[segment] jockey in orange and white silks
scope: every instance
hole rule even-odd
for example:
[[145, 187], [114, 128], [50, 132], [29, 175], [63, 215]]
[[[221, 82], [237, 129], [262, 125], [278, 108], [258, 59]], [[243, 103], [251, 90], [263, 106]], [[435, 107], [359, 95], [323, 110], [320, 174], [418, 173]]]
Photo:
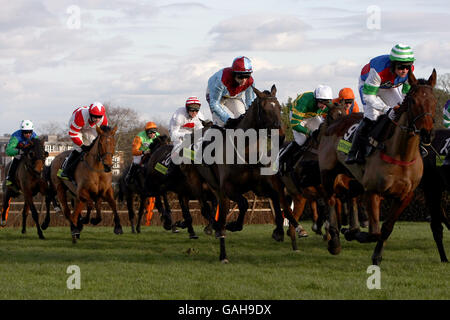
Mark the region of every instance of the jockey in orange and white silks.
[[185, 135], [193, 133], [193, 131], [203, 128], [203, 125], [201, 121], [205, 119], [200, 110], [201, 103], [197, 97], [190, 97], [186, 100], [185, 107], [178, 108], [173, 115], [170, 121], [169, 128], [170, 138], [174, 145], [174, 148], [178, 147], [182, 142]]
[[254, 81], [250, 74], [253, 72], [251, 62], [247, 57], [241, 56], [234, 59], [232, 66], [227, 68], [221, 69], [209, 78], [206, 95], [206, 99], [209, 104], [213, 118], [214, 123], [219, 126], [224, 126], [229, 118], [236, 118], [245, 113], [247, 108], [249, 107], [256, 96], [252, 89], [252, 85]]
[[96, 128], [97, 126], [108, 125], [108, 120], [105, 113], [105, 107], [100, 102], [96, 102], [87, 107], [88, 106], [79, 107], [73, 112], [69, 122], [69, 129], [68, 134], [73, 143], [73, 149], [66, 161], [64, 162], [63, 167], [58, 172], [58, 177], [65, 180], [70, 180], [69, 172], [80, 157], [82, 152], [88, 150], [90, 145], [97, 136]]

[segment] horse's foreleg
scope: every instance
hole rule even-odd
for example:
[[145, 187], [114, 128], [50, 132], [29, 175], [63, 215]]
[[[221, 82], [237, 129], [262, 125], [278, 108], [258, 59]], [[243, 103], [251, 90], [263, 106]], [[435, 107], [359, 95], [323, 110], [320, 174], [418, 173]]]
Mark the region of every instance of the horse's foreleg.
[[219, 238], [220, 242], [220, 253], [219, 258], [222, 263], [227, 263], [229, 262], [227, 258], [225, 243], [226, 231], [225, 225], [227, 216], [229, 212], [230, 206], [230, 200], [224, 195], [221, 192], [219, 195], [219, 215], [218, 220], [214, 223], [214, 228], [216, 231], [216, 238]]
[[341, 250], [341, 246], [339, 236], [339, 228], [337, 219], [336, 208], [336, 200], [335, 195], [332, 195], [328, 201], [329, 214], [328, 221], [329, 226], [328, 227], [328, 231], [330, 238], [328, 242], [328, 250], [331, 254], [335, 255], [339, 254]]
[[[142, 216], [143, 216], [146, 203], [147, 197], [144, 196], [140, 196], [139, 201], [139, 206], [137, 222], [136, 229], [137, 233], [140, 233], [141, 231]], [[133, 213], [134, 215], [134, 211], [133, 209]]]
[[412, 190], [403, 200], [399, 200], [395, 199], [393, 203], [389, 214], [387, 218], [383, 223], [381, 230], [381, 236], [380, 236], [372, 256], [372, 263], [375, 265], [380, 265], [382, 258], [382, 253], [386, 242], [393, 230], [394, 225], [400, 215], [408, 205], [411, 201], [414, 195]]
[[39, 223], [39, 214], [33, 202], [33, 198], [31, 194], [32, 193], [28, 194], [25, 194], [25, 202], [28, 202], [29, 204], [30, 210], [31, 208], [32, 217], [36, 225], [38, 235], [40, 239], [45, 239]]
[[48, 228], [50, 221], [50, 207], [52, 199], [51, 195], [47, 192], [48, 193], [44, 195], [45, 199], [46, 209], [46, 213], [45, 218], [41, 226], [42, 231], [43, 230], [45, 230]]
[[232, 232], [241, 231], [243, 228], [244, 221], [246, 212], [247, 212], [249, 206], [248, 204], [248, 200], [243, 196], [239, 194], [237, 194], [231, 199], [237, 203], [239, 209], [239, 213], [237, 219], [227, 224], [226, 225], [226, 229], [232, 231]]
[[[126, 196], [126, 202], [128, 213], [128, 215], [131, 227], [132, 233], [135, 233], [135, 220], [134, 222], [135, 216], [134, 207], [133, 194], [130, 192], [128, 192]], [[138, 232], [140, 232], [140, 224], [138, 220], [139, 230]]]
[[6, 212], [8, 211], [10, 204], [11, 196], [9, 191], [7, 190], [5, 194], [4, 195], [3, 200], [2, 213], [0, 217], [0, 227], [5, 227], [6, 225]]
[[434, 190], [430, 188], [424, 188], [426, 204], [429, 209], [430, 214], [431, 218], [430, 225], [433, 235], [434, 240], [436, 244], [440, 256], [441, 262], [448, 262], [446, 254], [443, 243], [443, 229], [442, 222], [445, 222], [447, 219], [444, 211], [441, 205], [442, 196], [443, 190]]
[[[306, 198], [300, 195], [297, 195], [293, 197], [294, 208], [293, 206], [293, 217], [298, 221], [301, 216], [303, 213], [307, 200]], [[290, 236], [291, 240], [292, 247], [294, 251], [298, 251], [298, 247], [297, 245], [295, 229], [293, 225], [289, 223], [289, 228], [287, 232], [288, 236]]]
[[182, 222], [183, 226], [183, 227], [187, 227], [190, 239], [198, 239], [198, 237], [195, 232], [192, 225], [192, 217], [189, 210], [189, 197], [181, 195], [178, 195], [179, 202], [182, 210], [182, 213], [184, 221]]
[[79, 238], [81, 230], [80, 231], [82, 224], [80, 220], [79, 221], [80, 215], [86, 204], [86, 200], [78, 199], [76, 202], [75, 206], [74, 211], [70, 218], [71, 220], [71, 227], [72, 243], [76, 243], [78, 238]]
[[24, 205], [22, 212], [22, 234], [25, 234], [26, 232], [26, 222], [29, 209], [29, 205], [25, 200]]
[[117, 234], [123, 234], [123, 230], [120, 222], [120, 218], [117, 211], [117, 207], [116, 202], [114, 198], [114, 193], [112, 188], [109, 188], [107, 192], [106, 191], [105, 201], [108, 203], [112, 210], [114, 215], [114, 224], [115, 222], [114, 233]]
[[[95, 202], [96, 216], [97, 217], [90, 219], [90, 223], [94, 225], [98, 225], [102, 220], [101, 211], [102, 200], [100, 199], [99, 199]], [[92, 207], [91, 210], [93, 209]]]

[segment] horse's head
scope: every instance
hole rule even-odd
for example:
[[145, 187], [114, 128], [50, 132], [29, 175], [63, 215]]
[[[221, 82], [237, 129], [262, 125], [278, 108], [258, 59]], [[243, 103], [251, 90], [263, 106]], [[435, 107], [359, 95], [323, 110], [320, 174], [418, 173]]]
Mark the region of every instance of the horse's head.
[[97, 160], [103, 164], [105, 172], [111, 172], [113, 164], [113, 157], [115, 150], [115, 134], [117, 130], [117, 125], [112, 129], [107, 126], [103, 126], [99, 127], [95, 127], [98, 135], [97, 140], [98, 145], [97, 152]]
[[437, 79], [435, 68], [428, 80], [421, 79], [417, 80], [412, 72], [409, 72], [408, 81], [411, 86], [411, 88], [404, 100], [399, 111], [406, 111], [408, 120], [407, 129], [412, 135], [420, 133], [422, 143], [427, 144], [431, 143], [431, 132], [433, 128], [435, 114], [436, 110], [437, 100], [433, 93], [433, 89], [436, 83], [436, 77]]
[[25, 163], [28, 169], [35, 173], [35, 174], [40, 175], [45, 165], [45, 160], [48, 156], [48, 152], [45, 152], [44, 141], [34, 137], [31, 141], [30, 146], [24, 149], [24, 155]]
[[277, 90], [275, 85], [273, 85], [270, 92], [266, 90], [262, 92], [254, 87], [252, 87], [257, 97], [252, 103], [251, 110], [253, 113], [254, 127], [260, 129], [281, 129], [282, 124], [281, 119], [281, 107], [276, 97]]
[[334, 104], [329, 107], [328, 115], [327, 113], [327, 119], [330, 123], [342, 117], [346, 116], [346, 106], [344, 105], [338, 104]]
[[159, 136], [153, 140], [149, 147], [151, 153], [152, 153], [158, 148], [161, 146], [169, 144], [169, 137], [166, 135], [161, 135]]

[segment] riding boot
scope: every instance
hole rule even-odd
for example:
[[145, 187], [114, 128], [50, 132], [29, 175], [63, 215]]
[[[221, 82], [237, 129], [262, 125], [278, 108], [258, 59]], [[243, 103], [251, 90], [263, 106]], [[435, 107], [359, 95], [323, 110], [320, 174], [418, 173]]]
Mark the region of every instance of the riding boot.
[[6, 185], [14, 185], [15, 183], [15, 177], [16, 171], [18, 167], [20, 160], [16, 158], [13, 158], [12, 162], [9, 169], [6, 179]]
[[280, 172], [284, 175], [289, 172], [292, 171], [294, 165], [295, 165], [299, 151], [301, 151], [301, 146], [300, 146], [294, 141], [292, 141], [285, 149], [280, 155], [279, 160], [279, 162]]
[[138, 164], [132, 163], [128, 172], [125, 178], [126, 185], [127, 184], [131, 184], [129, 183], [133, 180], [137, 170], [139, 166]]
[[365, 117], [360, 123], [356, 131], [353, 139], [351, 148], [345, 161], [346, 164], [355, 164], [353, 163], [361, 164], [365, 164], [365, 157], [366, 149], [368, 142], [368, 135], [375, 122]]
[[74, 165], [77, 161], [82, 153], [74, 149], [70, 154], [67, 159], [63, 164], [63, 166], [58, 172], [57, 176], [62, 179], [67, 180], [69, 180], [71, 177]]

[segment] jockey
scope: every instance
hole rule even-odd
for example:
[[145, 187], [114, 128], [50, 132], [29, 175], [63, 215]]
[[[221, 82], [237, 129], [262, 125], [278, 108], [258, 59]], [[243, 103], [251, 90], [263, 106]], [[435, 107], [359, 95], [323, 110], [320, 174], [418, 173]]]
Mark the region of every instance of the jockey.
[[127, 174], [124, 181], [128, 184], [134, 176], [138, 169], [141, 164], [143, 156], [150, 153], [150, 145], [153, 143], [154, 139], [161, 134], [157, 132], [158, 128], [154, 122], [147, 122], [145, 126], [145, 130], [138, 133], [134, 138], [132, 144], [132, 149], [133, 161]]
[[203, 128], [203, 124], [201, 122], [204, 118], [200, 110], [201, 103], [197, 97], [190, 97], [186, 100], [185, 107], [178, 108], [173, 115], [170, 121], [169, 130], [171, 140], [174, 145], [174, 149], [178, 147], [182, 143], [184, 135], [193, 133], [193, 131]]
[[232, 66], [220, 70], [210, 77], [208, 84], [206, 95], [206, 99], [209, 104], [213, 118], [214, 123], [219, 126], [223, 127], [229, 119], [237, 118], [245, 113], [247, 109], [255, 98], [255, 94], [251, 86], [254, 81], [250, 74], [253, 72], [251, 62], [247, 57], [241, 56], [234, 59]]
[[89, 150], [89, 146], [97, 136], [96, 127], [99, 126], [108, 126], [108, 121], [105, 112], [105, 107], [99, 102], [95, 102], [88, 107], [86, 106], [80, 107], [75, 110], [72, 115], [69, 122], [69, 129], [68, 133], [73, 143], [73, 149], [66, 161], [64, 163], [62, 168], [58, 172], [57, 176], [62, 179], [69, 180], [69, 176], [70, 170], [74, 169], [74, 165], [80, 157], [82, 153]]
[[342, 105], [346, 106], [346, 111], [347, 115], [353, 113], [358, 113], [359, 111], [359, 107], [356, 101], [355, 100], [355, 96], [353, 90], [350, 88], [344, 88], [339, 91], [339, 97], [335, 99], [332, 100], [333, 103]]
[[[306, 148], [299, 148], [305, 145], [307, 147], [310, 143], [305, 143], [319, 127], [328, 111], [328, 107], [331, 103], [332, 99], [332, 89], [328, 86], [320, 85], [312, 92], [307, 92], [300, 95], [293, 101], [290, 116], [290, 122], [292, 129], [295, 143], [291, 143], [280, 155], [280, 164], [284, 164], [283, 160], [296, 160], [295, 156], [299, 150]], [[290, 170], [286, 163], [282, 169], [286, 172]]]
[[408, 71], [414, 71], [413, 63], [415, 60], [413, 50], [409, 46], [402, 44], [397, 44], [391, 50], [390, 55], [382, 55], [374, 58], [367, 64], [363, 67], [359, 81], [359, 90], [364, 109], [364, 117], [356, 130], [351, 149], [345, 162], [349, 164], [357, 163], [361, 164], [365, 163], [365, 150], [367, 143], [369, 133], [378, 117], [383, 114], [387, 113], [390, 119], [394, 120], [396, 116], [395, 110], [402, 101], [410, 89], [408, 82]]
[[30, 120], [23, 120], [20, 125], [20, 129], [14, 132], [11, 136], [8, 144], [5, 151], [7, 156], [14, 157], [10, 166], [6, 179], [6, 186], [15, 184], [15, 174], [22, 155], [24, 149], [30, 146], [32, 138], [38, 138], [34, 131], [33, 124]]
[[[445, 105], [443, 111], [443, 122], [444, 126], [446, 129], [450, 129], [450, 100], [448, 100]], [[447, 150], [447, 154], [443, 164], [445, 166], [450, 166], [450, 147], [448, 147]]]

